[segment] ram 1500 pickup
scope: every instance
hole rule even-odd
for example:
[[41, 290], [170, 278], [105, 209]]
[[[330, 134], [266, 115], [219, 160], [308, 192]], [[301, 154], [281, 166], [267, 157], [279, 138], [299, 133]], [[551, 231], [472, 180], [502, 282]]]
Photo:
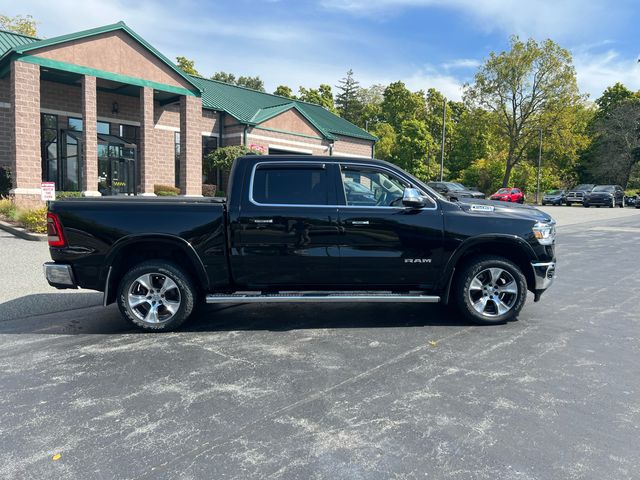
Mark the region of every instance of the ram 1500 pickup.
[[453, 305], [469, 320], [483, 324], [494, 324], [516, 319], [530, 290], [537, 300], [553, 281], [555, 273], [555, 223], [550, 216], [532, 207], [475, 199], [465, 203], [448, 200], [396, 166], [382, 161], [337, 157], [251, 156], [238, 158], [231, 169], [227, 201], [220, 199], [127, 197], [67, 199], [50, 203], [48, 215], [48, 238], [52, 260], [44, 265], [47, 281], [56, 288], [86, 288], [104, 292], [104, 306], [116, 301], [123, 316], [137, 327], [158, 331], [175, 329], [185, 321], [198, 303], [320, 302], [440, 302]]

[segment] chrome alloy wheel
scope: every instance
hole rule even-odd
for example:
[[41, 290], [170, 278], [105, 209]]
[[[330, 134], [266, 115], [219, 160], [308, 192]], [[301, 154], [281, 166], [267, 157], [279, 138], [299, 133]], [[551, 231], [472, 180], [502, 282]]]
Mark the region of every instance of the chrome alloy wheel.
[[174, 316], [180, 307], [181, 303], [181, 295], [177, 284], [169, 277], [163, 274], [157, 273], [147, 273], [137, 278], [131, 285], [128, 292], [127, 299], [128, 305], [131, 311], [141, 320], [147, 323], [157, 324], [166, 322]]
[[501, 268], [488, 268], [478, 273], [471, 282], [468, 289], [468, 294], [470, 302], [474, 309], [483, 316], [492, 317], [496, 317], [501, 316], [509, 312], [516, 302], [518, 297], [518, 286], [515, 279], [508, 271]]

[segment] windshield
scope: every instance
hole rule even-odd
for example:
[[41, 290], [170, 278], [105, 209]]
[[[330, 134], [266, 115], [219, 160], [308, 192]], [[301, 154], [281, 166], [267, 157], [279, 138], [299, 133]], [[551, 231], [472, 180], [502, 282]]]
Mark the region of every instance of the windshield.
[[445, 182], [444, 185], [450, 190], [458, 191], [463, 190], [464, 190], [464, 187], [461, 185], [456, 183], [450, 182]]
[[555, 189], [557, 190], [551, 190], [547, 192], [547, 195], [559, 195], [563, 193], [563, 191], [561, 190]]
[[591, 191], [596, 192], [612, 192], [614, 191], [614, 187], [612, 186], [597, 186]]
[[511, 193], [511, 189], [507, 188], [500, 188], [497, 193], [500, 194], [506, 194]]
[[593, 187], [593, 185], [589, 184], [581, 184], [577, 186], [572, 190], [586, 190], [590, 191]]

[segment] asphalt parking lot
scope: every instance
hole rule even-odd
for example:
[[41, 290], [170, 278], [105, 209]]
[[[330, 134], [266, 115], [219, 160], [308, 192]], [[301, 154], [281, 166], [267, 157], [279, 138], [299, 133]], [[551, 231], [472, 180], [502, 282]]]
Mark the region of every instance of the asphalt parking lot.
[[205, 309], [180, 332], [160, 335], [135, 332], [121, 319], [116, 308], [99, 306], [100, 296], [90, 292], [59, 293], [46, 287], [39, 264], [47, 259], [46, 244], [20, 240], [1, 234], [0, 351], [0, 478], [140, 478], [406, 479], [429, 478], [476, 479], [628, 479], [640, 477], [640, 305], [638, 282], [640, 267], [640, 210], [545, 207], [559, 220], [558, 279], [538, 304], [530, 297], [518, 321], [495, 327], [477, 327], [462, 322], [455, 313], [436, 305], [226, 305]]

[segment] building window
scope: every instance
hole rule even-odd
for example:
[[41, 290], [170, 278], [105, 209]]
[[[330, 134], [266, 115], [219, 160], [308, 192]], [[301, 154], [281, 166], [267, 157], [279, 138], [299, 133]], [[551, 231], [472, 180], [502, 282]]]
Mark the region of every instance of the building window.
[[41, 155], [42, 161], [42, 180], [56, 183], [56, 189], [59, 189], [58, 178], [58, 159], [59, 155], [58, 146], [58, 119], [57, 115], [47, 114], [42, 114], [41, 119], [41, 127], [42, 151]]
[[[202, 150], [203, 166], [206, 165], [205, 159], [209, 153], [214, 152], [218, 147], [218, 141], [217, 137], [209, 136], [202, 136]], [[220, 173], [218, 168], [215, 172], [208, 172], [206, 176], [203, 175], [203, 181], [206, 183], [214, 183], [219, 186], [220, 180]]]
[[209, 136], [203, 136], [202, 139], [203, 158], [207, 156], [210, 153], [214, 151], [218, 148], [218, 141], [217, 137]]
[[180, 132], [174, 132], [175, 155], [175, 186], [180, 188], [180, 155], [181, 151], [180, 142]]
[[120, 124], [119, 129], [119, 136], [126, 140], [129, 143], [135, 144], [139, 147], [139, 134], [140, 128], [137, 126]]
[[[69, 117], [68, 120], [68, 129], [71, 130], [80, 132], [83, 131], [83, 121], [81, 118]], [[105, 134], [110, 135], [110, 122], [97, 121], [97, 134]]]
[[98, 121], [97, 124], [97, 133], [100, 134], [104, 134], [109, 135], [110, 133], [110, 124], [111, 123], [107, 122]]
[[83, 130], [83, 120], [79, 118], [69, 117], [68, 120], [68, 129], [70, 130], [79, 131], [79, 132]]

